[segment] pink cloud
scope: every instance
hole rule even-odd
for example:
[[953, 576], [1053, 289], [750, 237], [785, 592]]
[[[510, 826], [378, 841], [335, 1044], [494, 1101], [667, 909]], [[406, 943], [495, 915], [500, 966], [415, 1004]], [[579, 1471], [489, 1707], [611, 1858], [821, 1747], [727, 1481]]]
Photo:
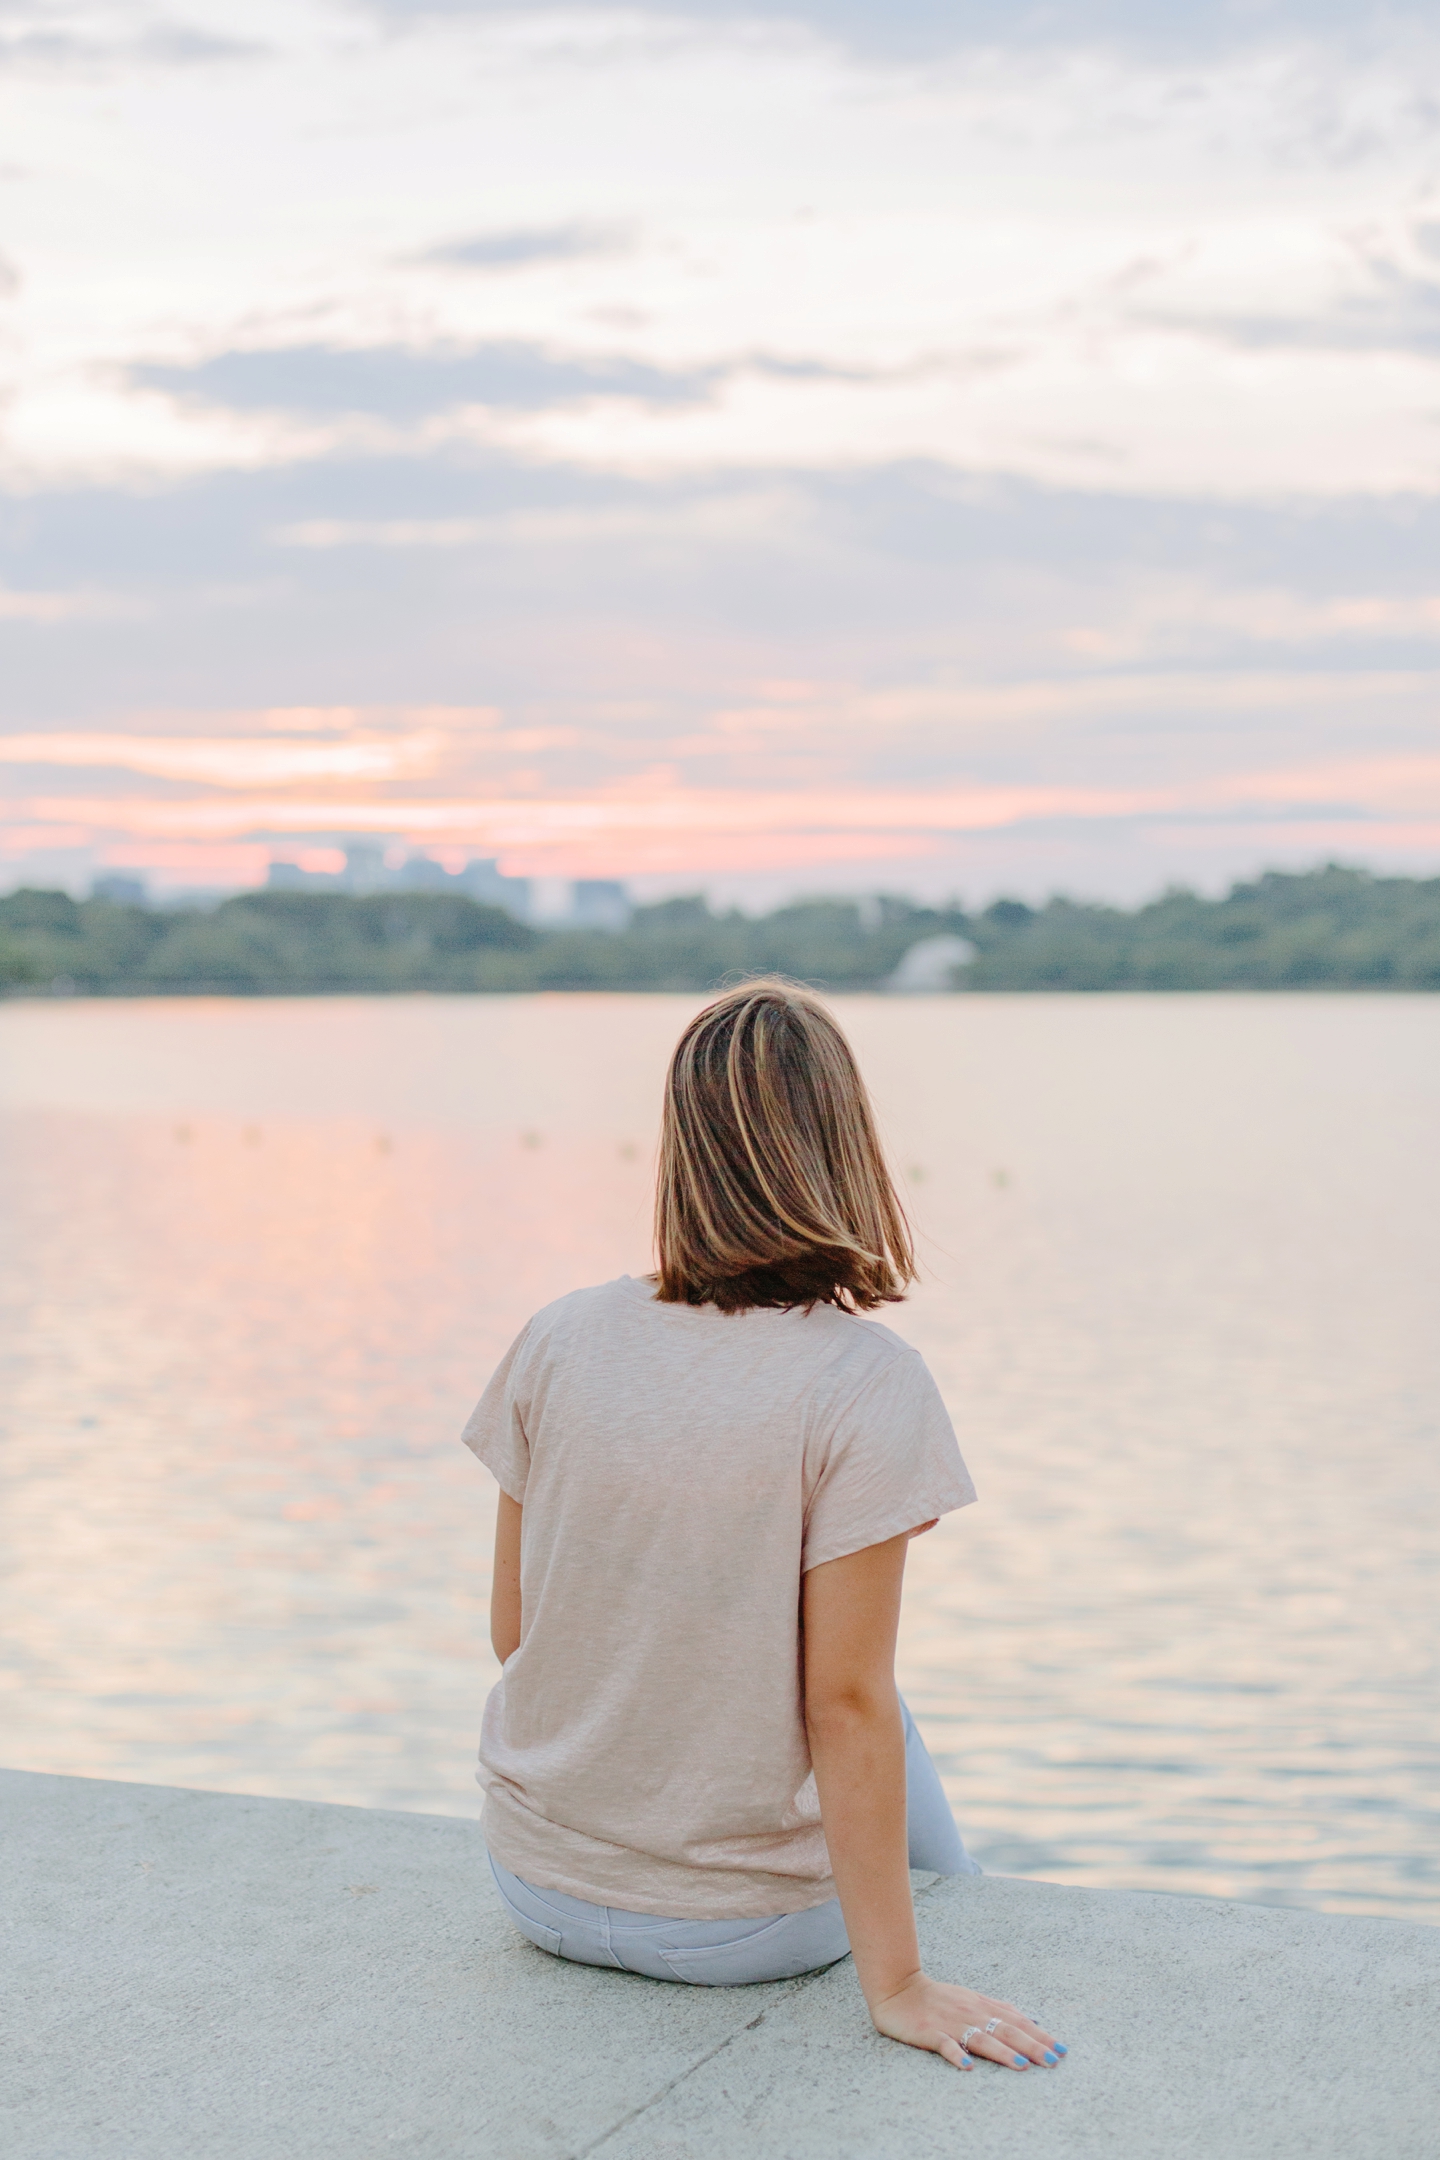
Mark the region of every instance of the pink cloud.
[[[1044, 785], [957, 781], [931, 787], [693, 787], [666, 764], [603, 789], [546, 793], [535, 779], [526, 793], [409, 797], [396, 787], [337, 792], [315, 785], [263, 792], [241, 789], [237, 770], [205, 795], [42, 797], [11, 805], [13, 847], [36, 846], [35, 829], [66, 830], [66, 845], [100, 844], [112, 860], [158, 863], [165, 847], [322, 853], [329, 867], [339, 834], [372, 835], [433, 849], [502, 855], [512, 867], [542, 875], [757, 872], [927, 856], [957, 838], [1041, 826], [1139, 823], [1176, 832], [1175, 819], [1230, 825], [1238, 810], [1318, 807], [1352, 813], [1348, 822], [1332, 816], [1315, 823], [1316, 848], [1424, 848], [1440, 809], [1440, 755], [1410, 753], [1309, 763], [1146, 787]], [[242, 747], [313, 752], [342, 747], [271, 743]], [[1263, 847], [1268, 823], [1245, 826]], [[288, 771], [298, 781], [317, 777], [298, 763]], [[206, 746], [226, 754], [243, 746], [234, 741]], [[342, 785], [348, 776], [338, 761], [328, 775]], [[1283, 827], [1288, 848], [1297, 843], [1293, 820]], [[147, 757], [156, 738], [141, 738]]]

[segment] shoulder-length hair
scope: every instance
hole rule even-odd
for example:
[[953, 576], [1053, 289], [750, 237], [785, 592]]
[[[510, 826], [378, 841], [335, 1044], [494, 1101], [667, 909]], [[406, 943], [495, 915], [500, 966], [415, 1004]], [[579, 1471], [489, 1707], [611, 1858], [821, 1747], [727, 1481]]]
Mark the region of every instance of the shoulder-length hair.
[[806, 990], [780, 979], [761, 979], [731, 990], [692, 1019], [677, 1044], [667, 1075], [656, 1204], [659, 1301], [715, 1305], [725, 1312], [825, 1302], [853, 1312], [900, 1300], [916, 1272], [911, 1232], [885, 1163], [865, 1087], [849, 1044], [831, 1014]]

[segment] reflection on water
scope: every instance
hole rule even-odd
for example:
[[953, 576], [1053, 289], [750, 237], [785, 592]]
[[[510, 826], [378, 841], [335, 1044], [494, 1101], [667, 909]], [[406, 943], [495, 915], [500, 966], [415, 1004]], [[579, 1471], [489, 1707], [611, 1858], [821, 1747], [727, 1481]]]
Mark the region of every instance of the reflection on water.
[[[1433, 1324], [1440, 1226], [1440, 1001], [1384, 999], [837, 1000], [867, 1065], [928, 1251], [928, 1283], [894, 1320], [928, 1355], [954, 1412], [983, 1500], [914, 1547], [900, 1665], [972, 1844], [989, 1867], [1077, 1882], [1193, 1890], [1440, 1920], [1440, 1741], [1436, 1741], [1440, 1331]], [[659, 997], [15, 1005], [0, 1008], [0, 1308], [3, 1759], [27, 1767], [469, 1813], [474, 1734], [493, 1667], [484, 1633], [493, 1493], [454, 1437], [495, 1356], [533, 1307], [574, 1284], [646, 1266], [649, 1160], [662, 1059], [692, 1001]]]

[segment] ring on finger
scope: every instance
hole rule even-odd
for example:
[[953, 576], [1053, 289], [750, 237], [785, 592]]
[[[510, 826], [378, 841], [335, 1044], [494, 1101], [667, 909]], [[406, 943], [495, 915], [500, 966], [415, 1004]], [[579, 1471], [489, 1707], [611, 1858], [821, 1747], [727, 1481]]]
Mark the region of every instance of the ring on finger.
[[985, 2035], [994, 2035], [1002, 2021], [998, 2016], [988, 2021], [984, 2028]]
[[983, 2029], [978, 2026], [970, 2026], [960, 2037], [960, 2046], [964, 2049], [968, 2049], [970, 2044], [977, 2035], [981, 2034]]

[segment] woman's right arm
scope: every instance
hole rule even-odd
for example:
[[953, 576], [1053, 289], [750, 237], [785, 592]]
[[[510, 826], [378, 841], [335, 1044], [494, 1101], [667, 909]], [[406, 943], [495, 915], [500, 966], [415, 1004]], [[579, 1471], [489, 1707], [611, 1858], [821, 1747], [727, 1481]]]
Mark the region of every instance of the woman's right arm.
[[[813, 1568], [804, 1577], [802, 1598], [806, 1721], [827, 1846], [858, 1977], [877, 2031], [907, 2044], [937, 2052], [958, 2067], [970, 2067], [959, 2036], [978, 2026], [968, 2051], [1019, 2068], [1055, 2060], [1052, 2039], [1012, 2005], [930, 1978], [921, 1967], [909, 1881], [904, 1730], [892, 1671], [908, 1534]], [[982, 2031], [991, 2018], [1000, 2021], [993, 2036]]]
[[502, 1665], [519, 1645], [521, 1634], [521, 1547], [522, 1505], [502, 1490], [498, 1498], [490, 1612], [491, 1646]]

